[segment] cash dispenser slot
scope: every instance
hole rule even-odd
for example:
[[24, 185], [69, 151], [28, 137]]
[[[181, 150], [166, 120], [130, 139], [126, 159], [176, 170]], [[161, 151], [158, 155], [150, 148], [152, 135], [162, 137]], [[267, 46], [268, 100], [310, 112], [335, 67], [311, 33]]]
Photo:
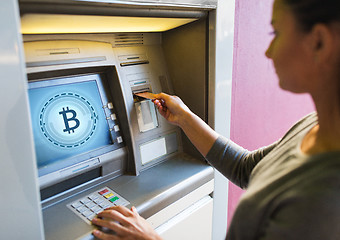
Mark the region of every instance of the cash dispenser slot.
[[149, 64], [149, 61], [147, 60], [142, 60], [140, 61], [136, 61], [126, 62], [120, 63], [120, 66], [123, 67], [137, 65], [145, 64]]
[[134, 96], [134, 98], [135, 96], [136, 98], [135, 93], [148, 92], [152, 92], [152, 90], [149, 84], [144, 84], [140, 86], [135, 86], [131, 87], [132, 93]]
[[[60, 65], [73, 64], [90, 63], [95, 62], [106, 61], [107, 60], [105, 56], [101, 56], [99, 57], [79, 58], [75, 58], [56, 60], [47, 61], [31, 62], [27, 62], [26, 65], [27, 68], [38, 67], [51, 66]], [[49, 55], [58, 55], [69, 54], [68, 52], [65, 52], [61, 53], [52, 53]]]
[[136, 54], [126, 55], [122, 55], [118, 56], [119, 62], [120, 60], [120, 65], [121, 67], [132, 66], [136, 65], [149, 64], [149, 61], [146, 55], [147, 54], [141, 53], [143, 54]]
[[134, 94], [136, 93], [147, 92], [151, 92], [151, 89], [148, 87], [144, 88], [138, 88], [134, 90], [132, 90], [133, 95]]

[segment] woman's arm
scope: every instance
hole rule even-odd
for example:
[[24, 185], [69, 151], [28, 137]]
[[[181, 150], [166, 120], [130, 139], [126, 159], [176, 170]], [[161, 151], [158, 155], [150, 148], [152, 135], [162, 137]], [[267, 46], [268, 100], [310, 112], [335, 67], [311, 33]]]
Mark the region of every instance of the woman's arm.
[[162, 93], [159, 94], [155, 94], [156, 100], [155, 98], [154, 102], [158, 109], [160, 114], [167, 120], [171, 123], [180, 127], [184, 132], [189, 139], [199, 151], [205, 157], [209, 151], [219, 135], [207, 124], [203, 120], [193, 113], [190, 110], [181, 100], [178, 96], [172, 96]]
[[156, 98], [154, 102], [162, 116], [171, 123], [180, 127], [198, 150], [209, 162], [214, 167], [226, 177], [241, 188], [246, 188], [248, 185], [249, 177], [253, 169], [256, 165], [266, 154], [272, 150], [277, 143], [275, 143], [267, 147], [254, 151], [250, 152], [229, 140], [222, 137], [201, 119], [196, 115], [183, 103], [179, 97], [161, 93], [155, 95]]
[[228, 179], [236, 185], [244, 189], [248, 187], [249, 179], [252, 172], [254, 168], [258, 163], [263, 158], [276, 146], [277, 146], [278, 142], [276, 142], [268, 146], [253, 151], [249, 151], [243, 148], [232, 141], [221, 136], [220, 136], [213, 145], [206, 157], [209, 163]]

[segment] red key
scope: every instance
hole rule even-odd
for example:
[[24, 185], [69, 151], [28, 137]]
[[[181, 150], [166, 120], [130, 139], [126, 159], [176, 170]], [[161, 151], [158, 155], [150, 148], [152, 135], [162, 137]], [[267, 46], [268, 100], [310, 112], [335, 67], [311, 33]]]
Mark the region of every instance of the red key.
[[102, 195], [108, 192], [110, 190], [106, 189], [105, 189], [101, 191], [100, 190], [99, 194]]

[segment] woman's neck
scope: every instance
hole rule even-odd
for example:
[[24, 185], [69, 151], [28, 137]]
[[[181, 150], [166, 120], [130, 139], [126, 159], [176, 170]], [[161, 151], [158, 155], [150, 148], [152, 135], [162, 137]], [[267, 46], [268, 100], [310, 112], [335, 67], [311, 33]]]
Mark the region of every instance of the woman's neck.
[[318, 117], [318, 124], [309, 131], [304, 138], [301, 147], [302, 151], [307, 154], [313, 154], [330, 151], [340, 151], [340, 111], [339, 100], [329, 101], [329, 95], [328, 100], [324, 101], [314, 99]]

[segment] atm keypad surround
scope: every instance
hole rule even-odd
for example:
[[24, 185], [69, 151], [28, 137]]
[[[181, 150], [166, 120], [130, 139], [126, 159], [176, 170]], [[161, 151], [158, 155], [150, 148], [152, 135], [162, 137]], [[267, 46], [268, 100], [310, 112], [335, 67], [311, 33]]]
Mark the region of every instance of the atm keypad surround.
[[114, 206], [126, 206], [131, 203], [125, 199], [114, 191], [108, 187], [103, 188], [98, 190], [94, 192], [67, 205], [67, 207], [88, 224], [92, 225], [91, 224], [92, 219], [99, 213], [107, 208]]

